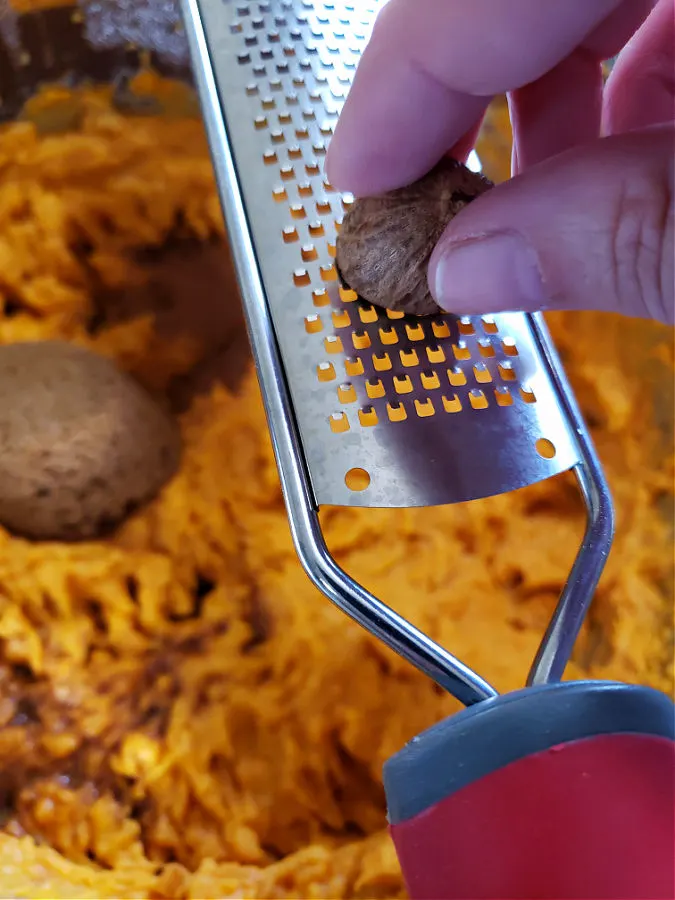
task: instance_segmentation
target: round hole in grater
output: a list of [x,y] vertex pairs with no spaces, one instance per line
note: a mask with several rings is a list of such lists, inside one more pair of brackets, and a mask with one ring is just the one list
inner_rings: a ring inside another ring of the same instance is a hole
[[345,483],[349,490],[355,492],[360,492],[364,491],[370,486],[371,480],[370,474],[364,468],[353,468],[346,473],[345,478]]
[[554,444],[549,440],[545,438],[540,438],[535,444],[537,451],[544,459],[553,459],[556,454],[556,449]]

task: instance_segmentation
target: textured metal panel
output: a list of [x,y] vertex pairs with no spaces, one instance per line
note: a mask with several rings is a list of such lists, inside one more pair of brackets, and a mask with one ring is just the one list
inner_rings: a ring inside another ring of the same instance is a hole
[[[380,3],[279,0],[267,2],[199,0],[198,4],[237,173],[232,190],[240,192],[246,214],[239,227],[249,229],[280,351],[317,504],[401,507],[452,503],[513,490],[570,468],[579,462],[578,445],[559,403],[558,394],[528,316],[512,314],[457,319],[447,316],[416,320],[370,306],[339,285],[334,264],[335,244],[342,216],[352,198],[336,193],[322,172],[326,148]],[[363,481],[344,479],[353,470],[367,470],[370,485],[361,491]]]

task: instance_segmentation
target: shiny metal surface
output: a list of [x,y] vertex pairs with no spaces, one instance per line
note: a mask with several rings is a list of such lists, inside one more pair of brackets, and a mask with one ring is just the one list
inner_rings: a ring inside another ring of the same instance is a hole
[[335,238],[347,199],[334,192],[323,176],[322,161],[333,126],[379,4],[296,0],[255,1],[183,0],[185,22],[261,386],[296,547],[306,571],[329,599],[468,705],[496,693],[481,678],[349,578],[328,555],[315,513],[321,504],[401,507],[458,502],[512,490],[576,467],[590,508],[589,529],[573,574],[531,675],[534,680],[559,678],[595,587],[611,540],[611,506],[602,475],[566,383],[554,360],[542,320],[517,314],[461,319],[410,320],[373,308],[338,286],[333,260]]
[[568,381],[564,375],[563,367],[545,325],[543,315],[531,316],[541,351],[555,383],[561,407],[576,434],[581,460],[574,470],[587,509],[587,523],[583,540],[556,608],[538,650],[527,680],[528,685],[548,683],[561,680],[578,634],[606,563],[613,540],[615,523],[612,499],[602,468],[585,426],[582,415]]

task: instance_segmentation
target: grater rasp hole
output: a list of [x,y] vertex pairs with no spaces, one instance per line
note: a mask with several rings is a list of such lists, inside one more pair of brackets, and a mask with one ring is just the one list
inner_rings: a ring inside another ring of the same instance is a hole
[[324,341],[324,347],[327,352],[333,354],[343,353],[344,350],[343,343],[340,337],[333,335],[328,335]]
[[330,428],[334,433],[338,434],[346,432],[350,430],[349,421],[346,414],[343,412],[332,413],[329,419]]
[[369,378],[366,383],[366,390],[367,394],[370,399],[378,399],[384,397],[386,392],[382,380],[378,378]]
[[443,348],[438,345],[434,346],[427,345],[426,350],[427,358],[430,364],[441,364],[446,362],[446,356]]
[[535,445],[537,451],[542,458],[549,460],[553,459],[556,455],[557,451],[555,445],[549,440],[545,438],[540,438]]
[[497,405],[502,407],[511,406],[513,403],[513,398],[508,388],[504,386],[500,386],[494,389],[494,394]]
[[428,418],[434,415],[436,411],[432,400],[429,398],[422,400],[416,398],[414,401],[415,410],[419,418]]
[[484,392],[480,389],[474,388],[469,393],[469,400],[472,409],[477,410],[488,409],[488,401]]
[[343,303],[349,303],[354,302],[358,299],[358,295],[350,289],[339,286],[339,297]]
[[407,418],[407,414],[403,402],[399,401],[395,401],[386,403],[388,417],[391,422],[404,422]]
[[378,424],[378,418],[377,413],[373,406],[364,406],[359,411],[359,421],[362,427],[373,427]]
[[408,340],[413,341],[421,341],[425,339],[425,335],[423,327],[421,323],[410,324],[406,322],[405,329]]
[[502,347],[505,354],[509,356],[518,356],[518,350],[514,339],[510,337],[505,337],[502,341]]
[[421,373],[420,378],[421,383],[424,390],[435,390],[440,388],[440,380],[438,374],[434,371],[426,371]]
[[312,314],[305,317],[305,329],[308,334],[314,334],[323,331],[323,324],[320,316],[316,314]]
[[334,310],[332,313],[332,322],[334,328],[343,328],[348,327],[352,324],[348,310]]
[[333,381],[336,377],[336,373],[333,364],[329,362],[322,362],[317,367],[317,376],[320,381],[324,382]]
[[360,319],[363,324],[370,324],[377,321],[378,317],[378,311],[372,306],[366,306],[364,305],[359,307],[359,315]]
[[352,383],[347,382],[340,385],[337,390],[339,401],[344,404],[356,402],[357,399],[356,392]]
[[357,330],[352,333],[352,342],[355,350],[363,350],[371,347],[371,339],[369,334],[364,330]]
[[410,376],[406,374],[407,375],[395,375],[393,379],[394,388],[397,394],[405,394],[412,393],[413,389],[413,385]]
[[359,357],[345,357],[345,370],[347,375],[352,376],[364,375],[364,368],[362,359]]
[[391,356],[386,352],[381,354],[374,353],[372,356],[372,360],[373,366],[376,371],[390,371],[392,367]]
[[370,486],[371,480],[370,474],[364,468],[353,468],[348,471],[345,476],[345,483],[350,490],[356,492],[361,492],[365,490]]
[[389,326],[379,328],[379,339],[383,345],[393,345],[398,343],[399,338],[397,330],[394,326]]
[[483,362],[477,363],[473,366],[473,371],[475,379],[479,384],[484,384],[492,382],[492,376],[487,366]]
[[454,394],[449,396],[445,395],[442,398],[442,403],[446,412],[453,413],[461,412],[462,408],[461,401],[457,394]]
[[460,367],[456,366],[447,370],[447,375],[450,385],[454,387],[463,386],[467,384],[467,379],[463,370]]

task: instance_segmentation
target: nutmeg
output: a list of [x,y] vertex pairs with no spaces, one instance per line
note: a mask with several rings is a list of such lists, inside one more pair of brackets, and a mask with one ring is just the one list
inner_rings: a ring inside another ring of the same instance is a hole
[[89,351],[61,341],[15,343],[0,347],[0,523],[10,531],[32,539],[69,541],[100,537],[122,521],[133,510],[153,497],[178,468],[180,441],[177,424],[142,387],[110,361]]
[[430,293],[427,280],[427,268],[432,251],[450,220],[472,200],[493,186],[488,179],[454,160],[446,158],[424,177],[409,186],[377,196],[356,199],[345,215],[336,243],[336,264],[341,280],[364,299],[377,306],[418,316],[432,315],[441,312]]

